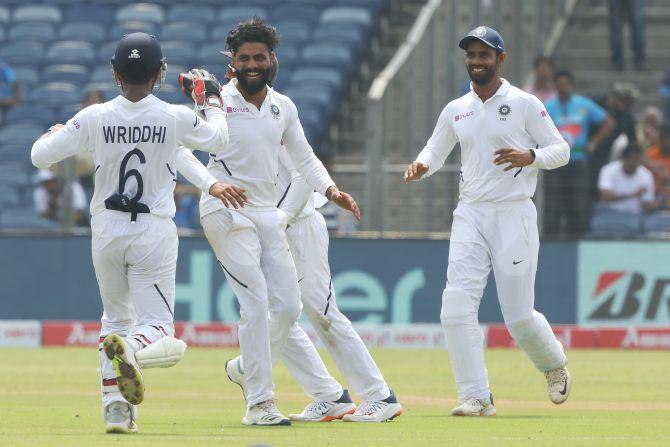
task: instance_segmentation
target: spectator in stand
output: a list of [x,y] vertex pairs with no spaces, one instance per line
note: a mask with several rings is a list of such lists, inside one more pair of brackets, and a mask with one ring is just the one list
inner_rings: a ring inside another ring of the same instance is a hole
[[551,58],[544,56],[538,56],[534,62],[534,79],[532,83],[529,83],[524,86],[523,90],[534,95],[544,103],[546,103],[556,97],[557,93],[554,83],[554,66]]
[[175,186],[174,195],[176,210],[174,220],[177,227],[183,228],[200,229],[199,220],[199,212],[200,190],[194,186],[186,183],[178,182]]
[[643,149],[650,148],[651,146],[659,144],[659,134],[662,122],[663,122],[663,116],[661,110],[655,106],[646,107],[638,124],[637,129],[637,140]]
[[658,92],[661,98],[662,105],[663,109],[663,113],[665,121],[670,121],[670,70],[668,70],[665,75],[658,89]]
[[[37,174],[37,178],[40,184],[33,192],[33,200],[35,209],[39,215],[49,220],[58,221],[62,218],[63,189],[63,185],[53,172],[48,169],[40,169]],[[88,220],[85,211],[88,203],[82,186],[77,182],[72,182],[72,202],[76,226],[88,226]]]
[[6,112],[14,106],[19,105],[21,101],[20,84],[17,80],[13,69],[4,61],[0,60],[0,124],[3,123]]
[[652,212],[659,206],[654,194],[654,182],[652,173],[642,165],[644,158],[643,152],[637,143],[631,143],[624,149],[621,159],[611,162],[604,166],[600,173],[598,186],[600,191],[601,203],[599,209],[639,214]]
[[624,66],[622,45],[623,21],[624,16],[628,20],[631,32],[631,43],[633,51],[635,70],[645,70],[645,46],[643,16],[643,0],[608,0],[609,8],[609,20],[611,59],[613,67],[617,70],[623,70]]
[[614,120],[614,129],[597,146],[589,158],[589,168],[591,172],[591,195],[595,202],[598,198],[598,179],[601,168],[611,160],[619,158],[616,153],[613,153],[613,147],[615,140],[625,137],[625,141],[622,145],[619,150],[623,150],[630,143],[637,141],[636,126],[636,120],[633,113],[633,107],[636,100],[639,95],[639,91],[634,85],[629,83],[618,82],[614,84],[612,91],[607,96],[606,103],[607,109],[610,115]]
[[[557,71],[554,80],[557,90],[557,97],[545,104],[547,111],[564,138],[570,146],[570,162],[564,167],[551,171],[544,172],[545,184],[545,219],[544,223],[545,233],[549,235],[558,235],[581,236],[587,229],[590,212],[589,180],[590,176],[588,159],[598,146],[614,129],[614,121],[603,108],[590,99],[574,93],[574,78],[569,71]],[[588,135],[591,124],[600,126],[593,136]]]
[[660,206],[665,209],[670,209],[670,123],[662,126],[660,130],[660,134],[659,143],[651,146],[646,151],[646,158],[645,165],[653,174],[657,193],[657,197],[660,202]]

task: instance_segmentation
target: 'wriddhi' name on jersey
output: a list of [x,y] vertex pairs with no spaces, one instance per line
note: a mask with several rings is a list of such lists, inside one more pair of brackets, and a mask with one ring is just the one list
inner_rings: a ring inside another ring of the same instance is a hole
[[132,143],[134,144],[142,142],[160,143],[164,143],[166,134],[166,126],[103,126],[103,132],[105,143]]

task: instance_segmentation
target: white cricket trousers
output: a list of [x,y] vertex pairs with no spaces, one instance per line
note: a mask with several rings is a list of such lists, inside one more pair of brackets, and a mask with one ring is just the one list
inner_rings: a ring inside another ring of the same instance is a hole
[[544,371],[566,365],[567,360],[560,343],[554,335],[545,317],[534,309],[534,289],[539,247],[536,210],[532,200],[526,199],[521,201],[497,203],[459,203],[455,211],[450,242],[446,285],[442,299],[441,321],[445,332],[447,346],[460,400],[488,397],[490,392],[487,373],[484,362],[484,337],[478,322],[478,310],[489,272],[493,269],[501,311],[510,334],[539,370]]
[[289,331],[299,317],[301,309],[300,294],[294,264],[290,254],[284,228],[286,219],[284,213],[277,209],[263,211],[235,210],[223,209],[203,216],[202,223],[206,236],[240,304],[240,317],[238,333],[247,387],[247,403],[249,407],[274,397],[272,378],[272,366],[279,358],[284,348]]
[[[172,219],[146,214],[138,214],[136,223],[131,222],[129,213],[106,210],[91,218],[92,242],[92,258],[103,306],[102,324],[100,342],[111,333],[126,337],[130,349],[134,350],[150,344],[165,336],[174,336],[174,314],[176,265],[178,252],[178,240],[176,227]],[[111,362],[99,347],[102,381],[103,407],[114,401],[123,400],[116,384],[116,374]]]
[[[328,260],[329,237],[324,217],[317,211],[311,215],[300,219],[287,230],[289,244],[298,274],[303,309],[311,324],[332,356],[338,368],[355,393],[365,400],[383,400],[390,396],[390,392],[381,372],[349,320],[337,307]],[[316,351],[301,349],[309,340],[304,332],[291,330],[282,357],[284,363],[303,389],[309,394],[313,394],[310,390],[328,389],[332,388],[330,380],[325,378],[319,366],[322,362]],[[336,400],[339,396],[332,399],[318,399],[321,400]]]

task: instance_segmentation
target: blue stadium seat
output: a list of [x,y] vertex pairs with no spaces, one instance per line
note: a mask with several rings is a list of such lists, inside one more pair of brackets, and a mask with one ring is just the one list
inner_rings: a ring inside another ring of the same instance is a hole
[[280,45],[275,51],[275,52],[280,64],[280,73],[284,66],[295,66],[300,59],[300,51],[298,47],[294,46],[288,46]]
[[222,21],[218,21],[213,24],[214,28],[211,30],[210,37],[210,41],[215,42],[219,42],[222,47],[225,45],[225,41],[230,31],[236,27],[240,20],[232,19],[233,20]]
[[162,42],[161,45],[163,55],[166,59],[168,64],[176,64],[188,66],[192,65],[196,58],[196,54],[194,46],[190,43],[178,41],[170,41],[166,42]]
[[18,22],[11,26],[8,33],[8,40],[23,40],[41,42],[46,43],[55,40],[56,34],[55,28],[53,24],[45,22]]
[[654,237],[670,237],[670,211],[657,211],[645,217],[643,221],[643,228],[646,235]]
[[22,228],[57,229],[61,227],[58,223],[41,217],[37,213],[32,207],[21,207],[19,208],[12,208],[4,210],[0,215],[0,227],[5,228]]
[[184,65],[176,64],[172,64],[168,63],[167,66],[165,84],[172,84],[176,86],[178,83],[178,75],[187,71],[193,67],[188,67]]
[[6,31],[4,26],[0,24],[0,41],[4,41],[6,39],[7,35]]
[[297,68],[292,74],[290,78],[291,84],[299,86],[303,84],[309,83],[313,85],[317,84],[336,92],[341,93],[344,86],[344,77],[341,71],[333,68],[322,68],[312,67],[311,65],[305,68]]
[[208,58],[211,63],[205,60],[200,65],[205,69],[216,76],[218,80],[222,83],[222,86],[226,82],[224,78],[227,70],[227,63],[223,63],[229,59],[227,59],[220,55],[216,55],[219,57]]
[[45,129],[56,123],[53,109],[38,105],[28,104],[24,104],[19,106],[11,108],[7,113],[5,117],[5,124],[30,123],[38,125]]
[[386,5],[386,0],[335,0],[334,3],[338,5],[345,6],[353,6],[362,7],[367,9],[376,15],[380,12],[380,10]]
[[272,9],[270,15],[270,23],[274,24],[275,22],[288,19],[299,20],[309,25],[316,23],[319,19],[321,14],[321,9],[314,6],[289,3],[283,3],[285,4],[280,4]]
[[113,77],[111,65],[107,64],[103,64],[93,69],[89,78],[89,83],[96,83],[100,82],[107,83],[113,83]]
[[155,95],[162,100],[169,103],[174,104],[183,104],[188,100],[182,92],[176,87],[172,84],[167,84],[162,86],[158,92]]
[[115,17],[116,22],[131,21],[141,21],[159,24],[165,22],[165,14],[161,6],[155,4],[145,3],[138,3],[121,7],[117,11]]
[[350,73],[356,65],[354,63],[354,53],[349,47],[335,43],[316,43],[305,46],[301,53],[301,61],[311,66],[324,66],[337,68],[346,72]]
[[8,185],[0,182],[0,208],[4,208],[8,207],[17,206],[20,204],[20,197],[18,189],[13,185]]
[[69,63],[78,64],[92,64],[95,60],[95,54],[94,47],[91,43],[79,41],[62,41],[54,43],[50,46],[46,53],[46,61],[53,64],[65,64]]
[[59,40],[81,40],[93,43],[105,42],[107,35],[107,29],[102,24],[94,22],[70,22],[63,24],[58,34]]
[[641,215],[633,213],[620,212],[604,208],[596,207],[591,223],[591,231],[588,236],[595,238],[607,238],[630,237],[634,236],[640,233],[642,229],[641,224]]
[[72,83],[76,85],[82,85],[87,83],[89,79],[89,73],[87,67],[79,65],[65,64],[59,64],[55,65],[46,66],[43,70],[41,80],[43,82],[59,81]]
[[170,22],[182,21],[183,20],[202,24],[210,22],[217,16],[214,8],[206,5],[192,4],[176,4],[169,9],[167,16],[167,20]]
[[369,38],[369,34],[365,32],[365,28],[355,23],[320,23],[314,30],[312,37],[314,43],[328,42],[333,43],[345,44],[354,49],[360,49],[366,45]]
[[372,14],[368,9],[360,7],[348,6],[336,6],[325,9],[323,12],[320,19],[321,23],[338,23],[342,22],[347,23],[355,23],[363,26],[368,30],[372,25]]
[[13,66],[12,68],[14,71],[17,79],[19,79],[22,85],[22,91],[24,95],[27,90],[26,86],[32,87],[35,84],[39,82],[39,72],[34,63],[33,65],[19,66]]
[[64,124],[71,119],[84,108],[81,103],[72,103],[58,108],[56,112],[56,122]]
[[182,41],[196,43],[204,41],[207,37],[207,32],[206,27],[194,22],[179,21],[177,22],[168,23],[164,25],[158,37],[162,41]]
[[279,20],[273,23],[277,30],[280,36],[280,47],[285,45],[292,46],[300,45],[309,40],[312,33],[312,27],[307,23],[296,18],[288,19]]
[[198,47],[197,56],[197,60],[200,65],[204,63],[211,63],[220,64],[229,60],[229,59],[220,54],[220,52],[223,48],[225,44],[221,42],[215,42],[202,45],[203,46]]
[[11,162],[3,164],[3,173],[0,177],[0,184],[2,184],[18,188],[29,186],[31,184],[29,172],[31,168],[27,163]]
[[121,94],[121,90],[115,83],[110,80],[110,82],[94,82],[87,84],[84,88],[84,92],[87,93],[91,91],[96,90],[100,91],[105,99],[105,101],[109,101],[115,98]]
[[291,84],[283,93],[293,100],[296,105],[305,106],[319,109],[324,117],[330,117],[333,111],[335,100],[333,94],[326,89],[320,88],[314,88],[314,86],[308,85],[301,85]]
[[36,86],[35,90],[32,92],[30,100],[38,100],[42,103],[49,106],[61,106],[65,104],[77,103],[81,101],[83,97],[83,90],[78,86],[64,82],[51,82]]
[[254,16],[258,16],[266,21],[268,17],[267,9],[260,6],[237,6],[235,7],[227,7],[221,9],[217,17],[218,21],[227,22],[233,21],[240,22],[249,20]]
[[62,19],[61,11],[57,6],[41,5],[32,5],[30,6],[19,6],[14,10],[13,19],[14,22],[25,21],[35,21],[55,23],[60,23]]
[[[6,125],[0,128],[0,147],[21,146],[30,148],[35,141],[42,135],[44,134],[45,130],[43,126],[31,123],[21,123],[17,124]],[[27,153],[25,157],[29,158],[29,153]]]
[[39,42],[20,41],[18,42],[10,42],[2,45],[0,49],[0,58],[12,65],[24,65],[35,64],[43,59],[45,53],[43,44]]
[[114,40],[101,45],[97,46],[96,62],[103,64],[107,67],[111,69],[111,60],[115,53],[116,48],[118,44],[118,40]]
[[11,16],[10,12],[9,7],[4,6],[0,6],[0,23],[5,24],[9,24],[11,21]]
[[130,21],[119,23],[112,27],[108,35],[108,38],[117,42],[125,35],[137,32],[143,32],[152,35],[157,35],[157,27],[154,23],[145,21],[135,21]]
[[109,24],[114,13],[114,8],[108,5],[88,4],[81,4],[81,3],[69,7],[65,10],[64,21],[69,22],[97,22],[107,24]]

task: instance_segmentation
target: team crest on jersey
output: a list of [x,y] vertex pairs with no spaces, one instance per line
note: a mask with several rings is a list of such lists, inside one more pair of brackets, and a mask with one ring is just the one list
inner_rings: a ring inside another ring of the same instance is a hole
[[278,106],[274,104],[273,103],[270,107],[270,110],[273,116],[273,118],[277,119],[279,118],[280,110]]
[[498,112],[500,116],[500,121],[505,121],[507,116],[511,113],[511,108],[508,104],[503,104],[498,108]]

